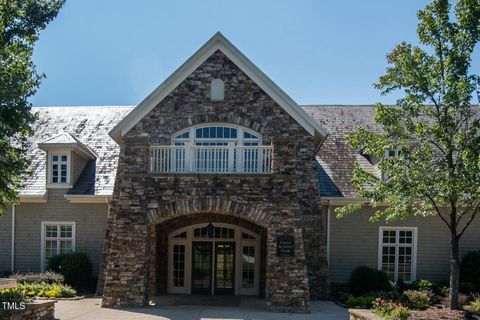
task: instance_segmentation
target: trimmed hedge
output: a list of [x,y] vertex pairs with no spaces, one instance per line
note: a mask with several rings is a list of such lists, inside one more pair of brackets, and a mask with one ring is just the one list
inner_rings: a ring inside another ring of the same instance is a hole
[[90,261],[87,255],[83,253],[77,252],[72,253],[64,254],[52,257],[48,261],[48,268],[53,271],[61,273],[64,277],[65,283],[79,290],[83,290],[88,289],[92,273],[92,266]]
[[350,287],[350,292],[355,295],[361,295],[372,292],[383,291],[387,291],[391,290],[391,285],[388,276],[385,272],[365,266],[360,266],[352,271],[349,283]]
[[463,291],[469,291],[468,293],[475,291],[480,292],[480,250],[478,251],[472,251],[467,253],[462,257],[460,267],[460,280]]

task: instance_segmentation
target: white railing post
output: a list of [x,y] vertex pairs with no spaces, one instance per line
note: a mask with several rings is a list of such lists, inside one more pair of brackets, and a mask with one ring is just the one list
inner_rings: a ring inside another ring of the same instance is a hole
[[262,173],[268,171],[265,169],[267,169],[265,165],[264,167],[264,153],[268,153],[268,149],[260,148],[259,150],[258,148],[257,154],[258,158],[257,159],[257,169],[256,167],[257,172]]
[[193,170],[193,161],[194,155],[193,150],[189,142],[185,142],[184,144],[185,148],[185,172],[192,172]]
[[[228,158],[228,168],[227,172],[234,172],[235,168],[234,158],[235,156],[235,143],[233,142],[228,142],[228,152],[227,150]],[[238,158],[238,153],[237,155],[237,160]],[[237,169],[238,171],[238,167],[237,165]]]
[[184,172],[207,173],[272,173],[273,151],[273,146],[236,146],[234,142],[230,142],[226,145],[216,146],[212,145],[202,146],[197,146],[187,143],[181,146],[152,146],[150,149],[150,162],[149,167],[151,172],[168,172],[175,173]]

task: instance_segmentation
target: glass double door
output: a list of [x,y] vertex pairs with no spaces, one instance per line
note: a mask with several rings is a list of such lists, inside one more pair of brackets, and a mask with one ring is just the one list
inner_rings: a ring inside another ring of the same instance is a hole
[[192,274],[191,290],[192,294],[221,295],[233,295],[235,286],[235,242],[194,241],[192,244]]

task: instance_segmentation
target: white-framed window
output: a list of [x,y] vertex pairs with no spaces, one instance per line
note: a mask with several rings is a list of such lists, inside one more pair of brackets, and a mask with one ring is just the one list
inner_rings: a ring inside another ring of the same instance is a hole
[[378,269],[386,272],[390,279],[396,281],[401,279],[405,282],[412,282],[416,280],[416,266],[417,244],[417,235],[418,231],[417,227],[379,227],[379,234],[378,263]]
[[50,171],[49,175],[50,177],[49,182],[52,184],[68,184],[69,182],[70,159],[69,154],[65,153],[52,153],[50,159]]
[[229,142],[237,146],[256,146],[261,145],[261,135],[253,131],[240,126],[231,125],[231,124],[216,123],[214,124],[206,124],[194,126],[176,133],[173,135],[172,142],[173,145],[185,145],[185,143],[195,146],[215,146],[228,145]]
[[49,258],[56,255],[75,251],[75,222],[68,222],[64,221],[60,222],[49,222],[45,221],[41,223],[41,271],[45,270],[46,263]]

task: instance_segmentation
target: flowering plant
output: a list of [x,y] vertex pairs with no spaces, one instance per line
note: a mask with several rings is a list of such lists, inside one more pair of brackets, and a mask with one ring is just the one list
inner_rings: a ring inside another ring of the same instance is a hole
[[402,304],[381,298],[377,298],[373,304],[373,312],[385,318],[390,319],[396,319],[405,320],[409,318],[410,312],[408,308],[403,306]]

